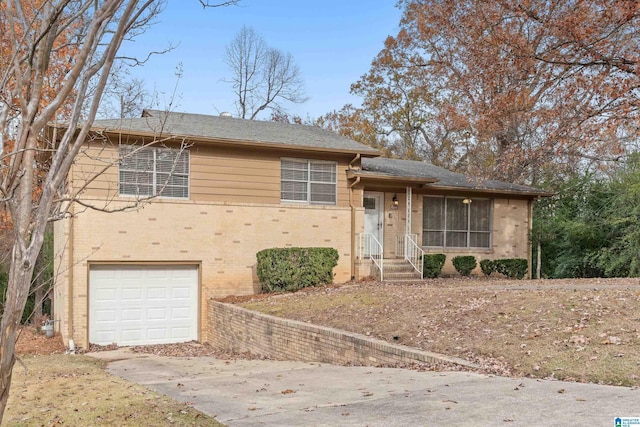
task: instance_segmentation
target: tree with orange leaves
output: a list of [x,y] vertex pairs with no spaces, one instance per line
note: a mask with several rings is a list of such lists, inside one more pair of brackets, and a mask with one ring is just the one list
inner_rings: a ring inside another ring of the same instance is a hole
[[[25,307],[37,258],[43,245],[45,230],[50,222],[64,218],[75,199],[65,191],[64,183],[74,161],[89,133],[123,40],[140,33],[162,9],[164,0],[0,0],[0,203],[12,222],[11,232],[13,240],[8,281],[0,327],[0,424],[3,417],[10,389],[12,369],[15,362],[16,333]],[[46,129],[50,121],[65,118],[66,128],[53,140],[47,138]],[[200,0],[203,7],[235,4],[238,0],[230,0],[214,4]]]
[[399,139],[407,138],[400,133],[413,129],[418,137],[413,142],[424,158],[431,158],[435,150],[442,150],[450,165],[478,174],[524,183],[538,182],[544,174],[556,174],[590,164],[616,160],[631,148],[638,135],[640,77],[637,47],[640,43],[640,3],[609,0],[541,0],[511,1],[401,0],[398,5],[403,9],[399,34],[386,40],[385,47],[374,60],[370,71],[352,86],[352,92],[364,96],[363,109],[378,120],[380,131],[394,131]]

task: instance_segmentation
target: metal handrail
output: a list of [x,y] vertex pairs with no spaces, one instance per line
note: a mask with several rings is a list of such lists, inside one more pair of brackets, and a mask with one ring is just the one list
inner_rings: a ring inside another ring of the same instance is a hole
[[[407,234],[398,234],[400,235],[396,235],[396,251],[395,253],[396,257],[405,259],[406,239]],[[414,241],[417,242],[417,234],[409,234]]]
[[381,281],[383,280],[384,270],[383,248],[381,244],[373,234],[369,233],[358,233],[358,258],[361,259],[369,258],[377,268],[379,272]]
[[417,235],[413,234],[406,234],[404,237],[404,257],[413,267],[420,275],[420,278],[423,278],[423,270],[424,266],[423,262],[424,252],[417,244]]

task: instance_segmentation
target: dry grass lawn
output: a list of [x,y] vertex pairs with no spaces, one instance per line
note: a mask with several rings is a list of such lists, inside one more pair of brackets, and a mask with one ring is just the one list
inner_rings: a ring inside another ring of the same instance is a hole
[[640,387],[640,279],[595,280],[517,281],[476,279],[438,279],[425,284],[405,285],[370,283],[311,289],[242,302],[245,307],[274,315],[338,328],[413,347],[467,359],[482,364],[484,371],[502,375],[535,377]]
[[142,387],[109,374],[103,368],[103,362],[94,358],[82,355],[67,355],[56,351],[61,346],[56,341],[59,337],[47,339],[42,335],[35,334],[29,329],[24,329],[18,344],[19,350],[32,352],[19,355],[21,362],[15,364],[8,405],[4,416],[3,425],[12,426],[208,426],[223,426],[210,417],[192,408],[188,402],[177,402]]

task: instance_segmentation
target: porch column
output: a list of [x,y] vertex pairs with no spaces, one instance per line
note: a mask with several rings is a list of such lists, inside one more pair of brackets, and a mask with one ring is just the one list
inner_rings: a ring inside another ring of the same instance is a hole
[[410,187],[406,187],[406,218],[405,235],[407,235],[411,234],[412,227],[411,227],[412,200],[412,188]]
[[408,237],[411,233],[411,224],[412,202],[412,187],[406,187],[406,210],[405,231],[405,235],[403,239],[404,245],[404,256],[407,260],[407,256],[409,247]]

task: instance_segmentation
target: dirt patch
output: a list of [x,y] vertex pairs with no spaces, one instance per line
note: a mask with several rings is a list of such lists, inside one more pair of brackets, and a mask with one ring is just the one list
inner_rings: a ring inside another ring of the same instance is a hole
[[472,279],[439,279],[422,284],[408,285],[373,283],[355,284],[339,287],[317,288],[245,302],[240,305],[269,314],[347,330],[391,342],[467,359],[483,366],[483,372],[512,376],[524,376],[631,386],[640,386],[640,279],[612,279],[523,281]]
[[32,355],[44,355],[64,353],[66,349],[64,345],[60,334],[57,334],[50,338],[46,337],[45,333],[40,330],[40,328],[32,325],[27,325],[20,328],[16,345],[16,354],[21,355],[29,354]]
[[[253,354],[246,352],[242,353],[234,352],[228,352],[217,350],[212,347],[207,343],[202,343],[195,341],[190,342],[134,346],[128,347],[133,353],[150,354],[159,356],[174,357],[213,357],[226,360],[241,359],[250,360],[254,359],[265,360],[271,360],[271,357]],[[120,347],[115,344],[104,346],[90,344],[89,349],[85,352],[95,352],[115,350]]]

